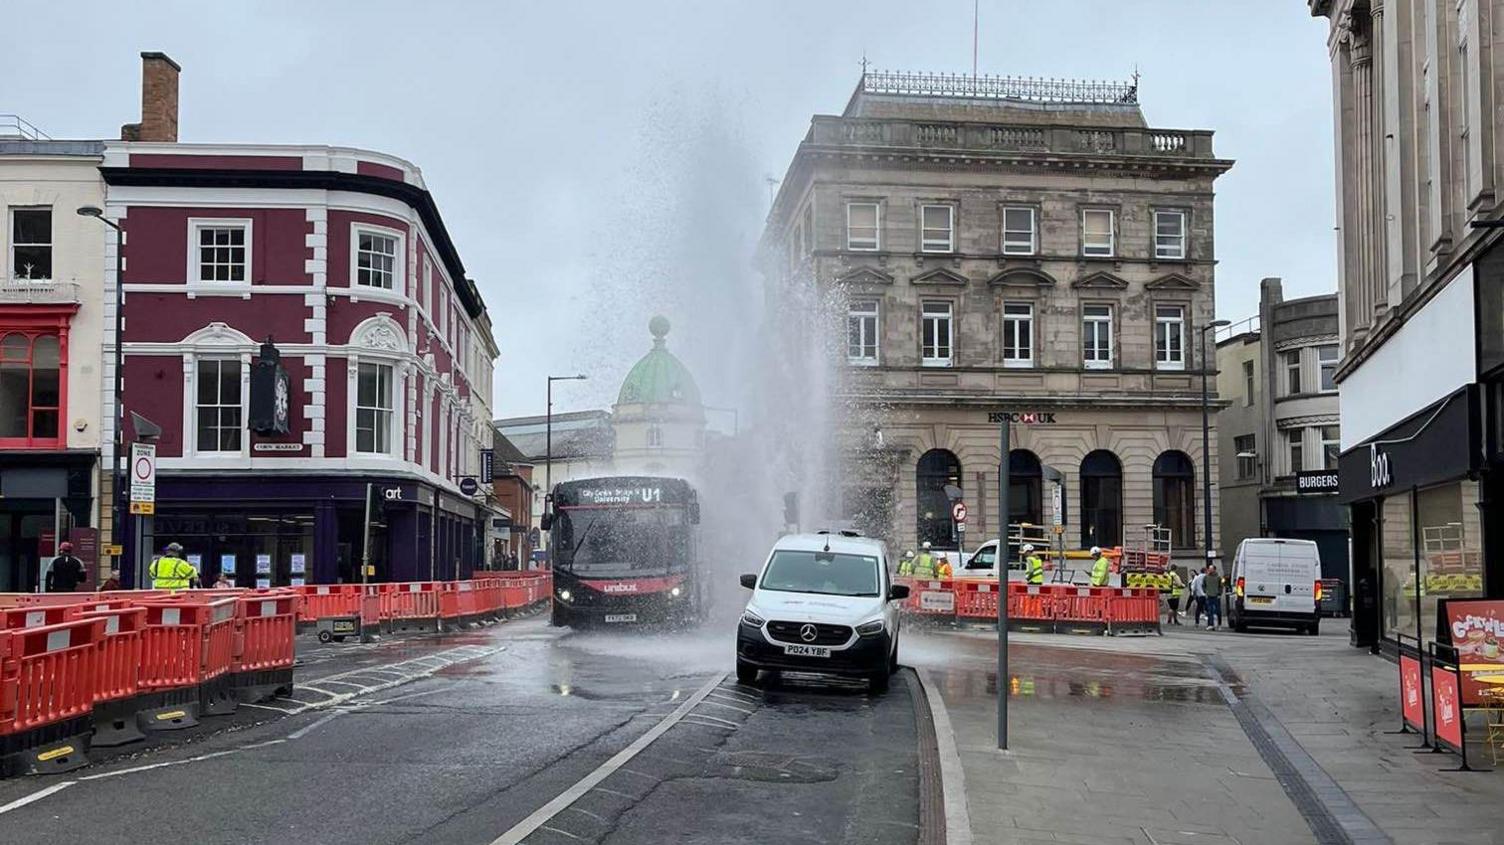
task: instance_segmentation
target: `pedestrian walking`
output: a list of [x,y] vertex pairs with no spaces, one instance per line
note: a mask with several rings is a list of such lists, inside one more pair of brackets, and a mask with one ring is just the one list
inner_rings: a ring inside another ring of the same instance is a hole
[[1176,568],[1169,567],[1170,587],[1167,602],[1168,607],[1167,624],[1175,626],[1181,625],[1179,618],[1179,609],[1181,598],[1185,590],[1185,582]]
[[1205,569],[1194,575],[1188,587],[1191,595],[1190,601],[1194,604],[1193,624],[1199,626],[1201,622],[1201,618],[1205,610],[1205,596],[1204,589]]
[[72,554],[73,548],[71,542],[63,541],[58,548],[59,553],[51,562],[45,576],[45,592],[74,592],[87,578],[87,573],[81,560]]
[[1208,624],[1208,630],[1214,630],[1221,622],[1221,599],[1223,591],[1223,579],[1214,565],[1208,565],[1207,570],[1203,583],[1203,588],[1206,598],[1206,605]]
[[1095,560],[1091,571],[1090,586],[1103,587],[1108,586],[1110,577],[1110,562],[1101,548],[1094,545],[1089,552]]
[[165,553],[151,564],[148,569],[148,574],[152,581],[152,589],[174,590],[187,589],[197,585],[199,578],[197,570],[189,563],[181,557],[184,548],[174,541],[166,546]]

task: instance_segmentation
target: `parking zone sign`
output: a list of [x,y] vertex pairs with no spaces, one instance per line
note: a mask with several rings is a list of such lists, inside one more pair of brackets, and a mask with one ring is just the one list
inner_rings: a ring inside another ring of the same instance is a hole
[[131,446],[130,479],[130,500],[131,504],[142,503],[155,503],[156,450],[154,444],[136,443]]

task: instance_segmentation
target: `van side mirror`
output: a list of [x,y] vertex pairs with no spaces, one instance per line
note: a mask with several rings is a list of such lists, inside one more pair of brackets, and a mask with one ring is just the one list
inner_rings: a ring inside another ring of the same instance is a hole
[[539,526],[542,531],[549,531],[553,523],[553,513],[550,511],[545,511],[540,515]]
[[911,591],[910,586],[905,584],[892,584],[890,588],[888,596],[889,600],[901,600],[909,598]]
[[757,574],[742,574],[740,577],[740,584],[743,588],[750,589],[756,589]]

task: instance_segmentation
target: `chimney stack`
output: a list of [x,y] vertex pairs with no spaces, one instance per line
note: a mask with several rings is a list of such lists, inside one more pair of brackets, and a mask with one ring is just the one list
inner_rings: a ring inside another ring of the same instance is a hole
[[121,140],[133,141],[177,142],[178,138],[178,79],[181,67],[164,52],[142,52],[142,105],[140,123],[122,125]]

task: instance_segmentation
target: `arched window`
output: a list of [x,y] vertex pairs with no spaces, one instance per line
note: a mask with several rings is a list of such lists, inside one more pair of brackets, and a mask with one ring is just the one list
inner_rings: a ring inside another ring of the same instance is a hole
[[1025,449],[1010,450],[1009,475],[1009,499],[1010,523],[1042,524],[1043,519],[1041,463],[1035,454]]
[[1173,450],[1162,453],[1153,464],[1153,506],[1155,523],[1170,530],[1172,544],[1176,547],[1192,548],[1196,545],[1195,526],[1195,499],[1194,466],[1191,460],[1185,453]]
[[1081,499],[1081,547],[1099,546],[1109,547],[1121,544],[1122,528],[1122,472],[1120,462],[1111,451],[1097,450],[1086,455],[1082,462],[1080,471]]
[[961,463],[951,451],[936,449],[924,453],[917,463],[916,474],[917,540],[920,545],[927,541],[936,549],[957,549],[950,513],[951,505],[943,487],[947,485],[961,486]]

